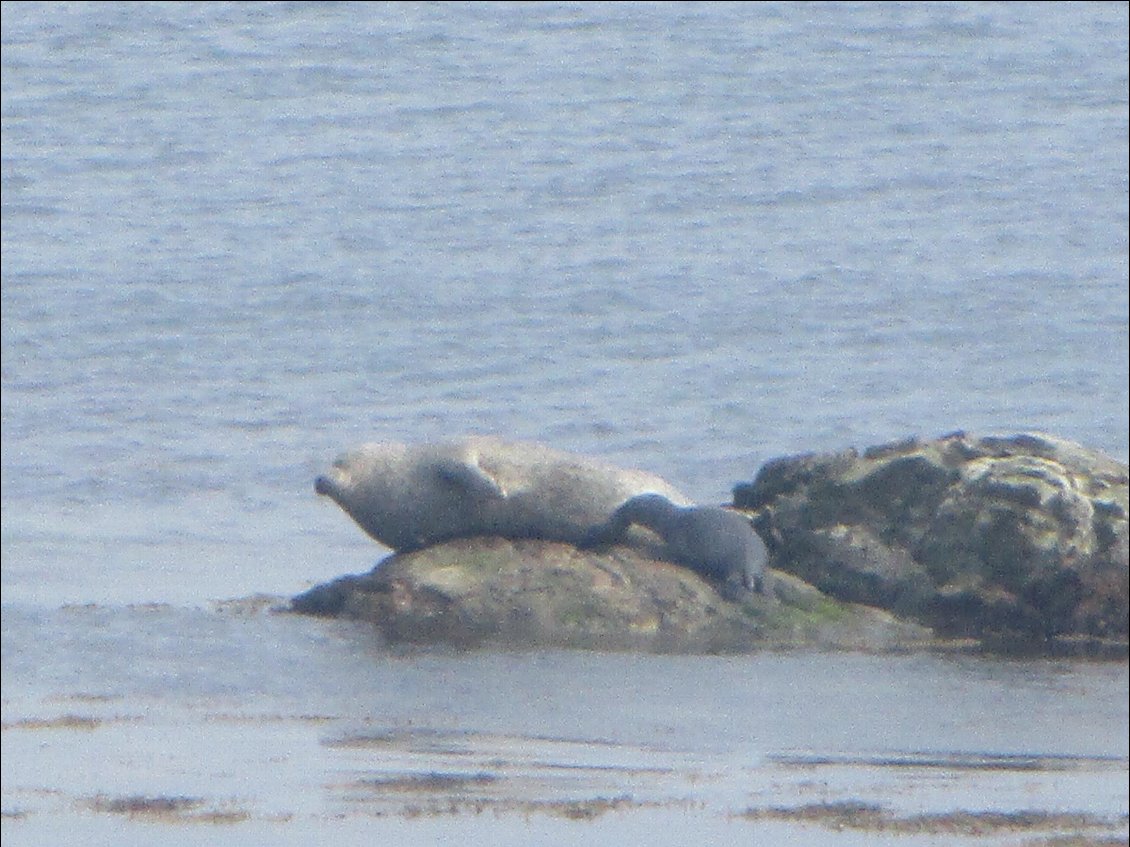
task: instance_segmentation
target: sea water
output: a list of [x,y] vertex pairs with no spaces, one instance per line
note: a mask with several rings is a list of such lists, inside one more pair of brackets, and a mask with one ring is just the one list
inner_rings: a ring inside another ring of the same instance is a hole
[[[343,449],[369,439],[427,440],[472,432],[531,439],[659,473],[700,501],[722,502],[768,458],[946,433],[1044,430],[1127,460],[1127,12],[1125,4],[556,4],[3,4],[3,837],[30,844],[64,831],[74,843],[171,841],[306,842],[332,829],[348,842],[379,820],[391,837],[426,843],[476,828],[499,843],[664,833],[746,838],[775,826],[732,817],[748,807],[860,798],[907,811],[1057,808],[1118,817],[1127,811],[1126,666],[822,655],[668,658],[578,654],[490,655],[396,654],[361,627],[270,614],[267,607],[320,581],[369,568],[383,554],[334,505],[314,497],[312,479]],[[526,812],[404,816],[432,794],[374,790],[378,774],[504,775],[433,783]],[[627,796],[638,805],[582,821],[541,811],[537,803]],[[175,821],[112,811],[120,797],[201,799]]]

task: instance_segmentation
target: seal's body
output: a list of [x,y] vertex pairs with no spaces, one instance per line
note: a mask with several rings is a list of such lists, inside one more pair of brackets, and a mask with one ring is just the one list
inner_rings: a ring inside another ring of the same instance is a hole
[[592,528],[580,544],[587,547],[610,544],[621,540],[632,524],[646,527],[661,537],[666,544],[666,554],[670,559],[707,577],[722,582],[727,589],[741,588],[764,593],[767,548],[748,520],[738,513],[715,506],[680,506],[657,493],[646,493],[630,499],[617,509],[609,520]]
[[604,521],[624,502],[641,493],[654,493],[681,504],[689,500],[658,476],[643,471],[624,469],[534,443],[505,441],[489,437],[471,437],[436,444],[371,443],[339,457],[331,470],[316,480],[316,491],[332,498],[375,540],[395,550],[410,550],[455,538],[485,535],[579,542],[593,525]]

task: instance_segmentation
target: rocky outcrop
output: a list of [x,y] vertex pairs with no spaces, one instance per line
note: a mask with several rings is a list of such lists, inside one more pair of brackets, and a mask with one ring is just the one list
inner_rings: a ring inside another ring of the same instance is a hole
[[770,591],[734,602],[722,598],[713,586],[686,568],[649,558],[642,552],[623,546],[600,552],[583,551],[564,543],[484,537],[462,539],[387,558],[369,573],[342,578],[310,590],[292,601],[295,612],[360,619],[372,622],[386,640],[394,644],[443,644],[458,647],[564,647],[673,653],[740,652],[771,646],[796,644],[877,649],[920,642],[931,635],[925,628],[898,621],[887,612],[832,600],[789,574],[771,574]]
[[1093,638],[1126,642],[1128,625],[1128,466],[1068,441],[1036,434],[980,438],[957,433],[931,441],[906,441],[865,450],[782,458],[765,464],[753,482],[735,487],[734,506],[753,514],[755,523],[770,548],[773,562],[839,600],[878,606],[928,625],[943,635],[1037,642],[1066,637]]

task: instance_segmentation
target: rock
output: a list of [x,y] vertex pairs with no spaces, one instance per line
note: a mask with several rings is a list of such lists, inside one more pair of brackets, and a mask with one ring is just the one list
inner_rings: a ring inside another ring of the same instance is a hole
[[740,604],[724,600],[711,585],[689,569],[651,559],[630,547],[616,547],[597,553],[557,542],[480,537],[457,540],[384,559],[371,573],[343,578],[313,589],[292,600],[293,611],[371,621],[387,641],[394,644],[439,644],[460,647],[498,646],[508,648],[559,647],[676,653],[737,652],[777,645],[811,644],[860,648],[886,648],[928,639],[931,634],[922,627],[897,621],[889,613],[832,600],[788,574],[774,574],[770,595],[751,595]]
[[753,482],[735,487],[734,506],[755,514],[755,524],[770,546],[773,564],[798,576],[838,599],[878,606],[928,625],[942,635],[1035,642],[1064,637],[1111,639],[1125,644],[1128,630],[1128,466],[1074,443],[1039,434],[979,438],[957,433],[931,441],[912,440],[856,451],[782,458],[765,464]]

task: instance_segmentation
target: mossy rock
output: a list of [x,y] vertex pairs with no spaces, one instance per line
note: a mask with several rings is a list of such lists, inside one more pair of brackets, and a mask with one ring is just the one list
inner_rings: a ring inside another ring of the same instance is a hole
[[389,557],[367,574],[345,577],[315,588],[294,599],[292,608],[301,613],[369,620],[390,644],[435,644],[462,647],[542,648],[551,647],[679,653],[730,653],[787,645],[882,649],[922,642],[931,636],[925,628],[897,620],[887,612],[834,600],[788,574],[772,574],[767,595],[750,595],[737,603],[723,598],[712,585],[688,569],[653,559],[630,547],[615,547],[601,552],[583,551],[563,543],[472,537]]

